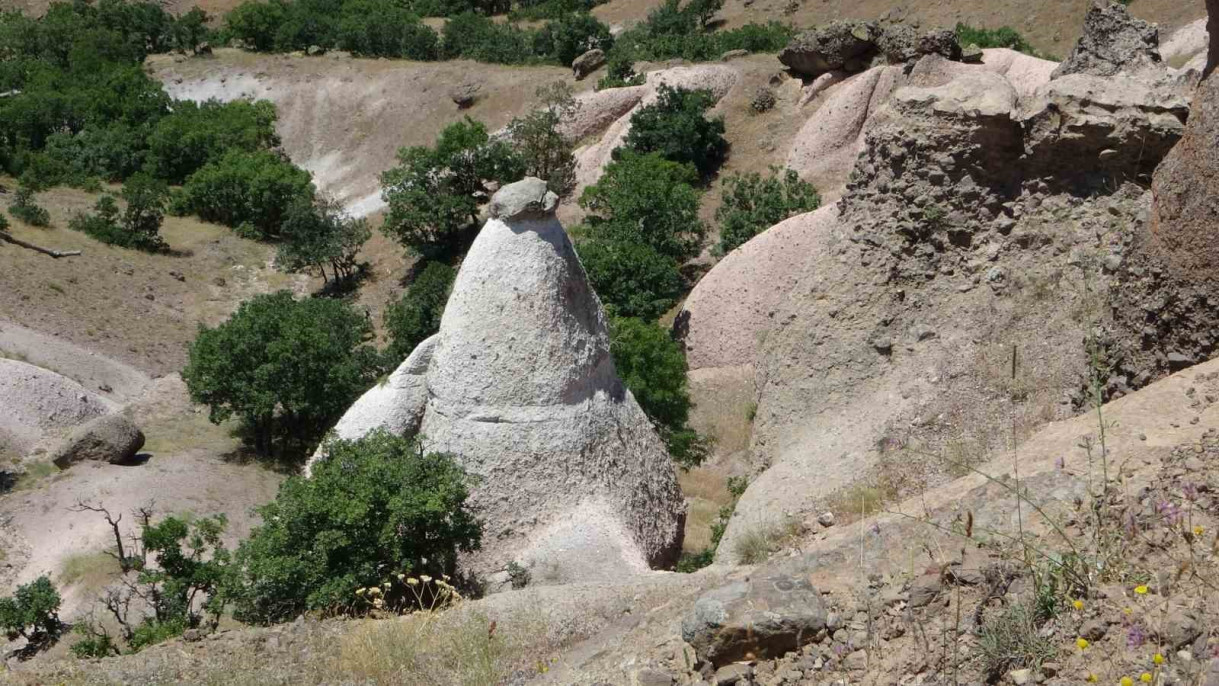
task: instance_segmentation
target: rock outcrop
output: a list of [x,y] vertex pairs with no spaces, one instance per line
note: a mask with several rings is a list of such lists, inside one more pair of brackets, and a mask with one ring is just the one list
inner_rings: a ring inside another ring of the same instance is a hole
[[1068,57],[1054,72],[1053,78],[1082,73],[1108,77],[1123,72],[1131,74],[1150,69],[1159,71],[1163,68],[1159,48],[1159,31],[1155,25],[1132,17],[1124,5],[1108,0],[1091,0],[1085,19],[1083,33]]
[[592,49],[578,56],[572,63],[573,74],[576,80],[581,80],[598,69],[606,63],[606,56],[604,51],[600,49]]
[[682,622],[682,639],[695,649],[697,656],[717,667],[739,660],[773,658],[795,651],[819,638],[818,633],[826,628],[827,610],[819,592],[805,578],[766,574],[734,582],[712,590],[700,597]]
[[510,561],[532,569],[534,584],[608,579],[674,563],[679,552],[686,509],[665,446],[632,396],[618,379],[610,353],[606,319],[565,231],[553,214],[558,200],[539,179],[529,178],[500,189],[491,201],[490,217],[461,265],[438,334],[423,345],[392,376],[387,389],[373,389],[341,420],[339,434],[352,436],[382,425],[404,430],[417,425],[428,450],[452,453],[477,480],[470,501],[484,523],[483,549],[466,561],[466,567],[496,584]]
[[59,469],[66,469],[77,462],[88,461],[103,461],[111,464],[124,465],[132,464],[145,442],[145,435],[133,422],[121,414],[116,413],[98,417],[74,429],[52,453],[51,460]]
[[796,36],[779,54],[779,60],[794,72],[808,78],[815,78],[827,72],[842,71],[849,73],[864,71],[878,63],[900,64],[914,60],[924,55],[937,54],[949,59],[961,60],[962,49],[958,42],[956,32],[951,29],[936,29],[921,32],[906,24],[896,23],[880,25],[876,22],[843,20],[834,22]]
[[[1109,365],[1114,376],[1135,389],[1161,374],[1210,359],[1219,347],[1219,247],[1215,244],[1219,229],[1219,110],[1219,79],[1212,73],[1202,81],[1193,96],[1193,107],[1182,138],[1157,168],[1152,181],[1153,204],[1148,227],[1131,239],[1120,273],[1121,285],[1113,297],[1114,326],[1109,344]],[[1219,13],[1219,8],[1212,8],[1211,20]],[[1212,32],[1212,47],[1219,42]]]

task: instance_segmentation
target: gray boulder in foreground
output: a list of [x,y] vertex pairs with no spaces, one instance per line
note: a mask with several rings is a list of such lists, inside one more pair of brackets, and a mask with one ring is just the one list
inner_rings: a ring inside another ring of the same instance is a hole
[[606,317],[567,235],[554,215],[557,199],[538,178],[528,178],[500,189],[490,202],[491,215],[467,255],[458,274],[437,335],[420,346],[382,387],[374,388],[354,404],[335,429],[342,438],[356,438],[379,426],[400,432],[418,430],[426,450],[453,454],[473,477],[470,502],[484,524],[482,549],[461,560],[465,569],[493,580],[512,562],[529,569],[533,583],[610,580],[674,563],[680,552],[686,508],[666,446],[617,375],[610,352]]
[[74,429],[53,452],[51,458],[53,463],[61,469],[65,469],[75,463],[88,460],[102,461],[122,465],[132,463],[136,455],[145,443],[145,436],[135,424],[121,414],[108,414],[94,419]]
[[782,575],[775,575],[734,582],[708,592],[699,598],[682,623],[682,638],[694,648],[698,657],[718,667],[739,660],[776,658],[818,639],[818,633],[826,627],[827,611],[820,594],[806,579]]

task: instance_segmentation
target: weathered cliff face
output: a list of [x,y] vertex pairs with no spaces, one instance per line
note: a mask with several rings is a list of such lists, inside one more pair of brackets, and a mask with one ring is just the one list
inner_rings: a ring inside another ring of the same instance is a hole
[[[714,268],[692,295],[682,320],[693,360],[710,366],[755,365],[758,402],[750,450],[757,477],[740,501],[718,554],[720,561],[733,561],[736,541],[749,532],[817,514],[832,492],[862,479],[883,494],[949,478],[966,462],[984,459],[1011,439],[1012,425],[1021,436],[1048,420],[1069,416],[1081,406],[1089,374],[1088,340],[1112,319],[1105,303],[1130,239],[1145,222],[1151,195],[1131,181],[1144,180],[1182,134],[1188,107],[1188,82],[1155,59],[1153,39],[1081,64],[1071,73],[1018,88],[1000,68],[949,63],[938,56],[925,57],[896,79],[883,98],[867,97],[862,149],[837,206],[776,226],[777,235],[794,233],[810,248],[802,260],[775,260],[773,252],[791,249],[764,235]],[[783,272],[786,294],[765,293],[743,314],[740,336],[726,335],[706,304],[733,298],[734,280],[716,271],[740,272],[743,260],[799,265]],[[1156,376],[1138,380],[1117,374],[1100,381],[1115,395]],[[1020,362],[1015,379],[1010,372],[1013,347]],[[1117,31],[1123,12],[1102,25]],[[1138,66],[1107,75],[1115,63]],[[1147,30],[1125,16],[1135,34]]]
[[371,389],[337,425],[339,436],[352,439],[382,425],[398,432],[419,430],[427,450],[453,453],[476,480],[471,499],[485,527],[482,550],[467,560],[467,568],[497,584],[508,580],[504,568],[512,561],[530,570],[535,584],[609,578],[674,563],[680,550],[686,508],[667,451],[646,416],[618,378],[610,354],[606,317],[563,228],[553,214],[557,200],[538,179],[527,179],[501,189],[492,200],[490,217],[462,264],[438,334],[421,345],[384,386]]

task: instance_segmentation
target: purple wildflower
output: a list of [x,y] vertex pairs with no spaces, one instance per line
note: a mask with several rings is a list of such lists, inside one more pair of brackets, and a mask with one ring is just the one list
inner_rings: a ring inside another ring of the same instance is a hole
[[1198,496],[1198,488],[1196,484],[1192,482],[1187,482],[1183,487],[1183,492],[1186,499],[1192,502],[1196,500]]
[[1141,647],[1146,641],[1146,633],[1140,623],[1134,623],[1129,628],[1127,632],[1126,642],[1128,649],[1136,649]]
[[1170,501],[1162,501],[1156,506],[1156,510],[1170,527],[1178,524],[1181,520],[1183,515],[1179,507],[1174,503]]

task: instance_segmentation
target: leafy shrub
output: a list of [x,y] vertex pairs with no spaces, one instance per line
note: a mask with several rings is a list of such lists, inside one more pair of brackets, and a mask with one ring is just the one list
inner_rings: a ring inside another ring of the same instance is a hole
[[756,173],[731,175],[724,183],[723,203],[716,213],[716,219],[720,226],[720,240],[717,251],[724,255],[742,245],[756,235],[789,217],[816,209],[820,204],[820,197],[812,185],[801,180],[795,171],[789,169],[780,174],[778,167],[772,167],[770,175],[765,178]]
[[[115,548],[109,552],[118,562],[124,576],[123,583],[107,589],[102,605],[112,616],[129,648],[135,651],[181,634],[187,629],[203,626],[214,631],[228,602],[222,591],[229,577],[230,556],[220,540],[228,521],[223,514],[188,521],[170,515],[154,525],[151,507],[139,507],[135,512],[140,528],[139,535],[126,540],[119,526],[122,517],[115,519],[105,507],[79,501],[75,510],[102,513],[113,532]],[[76,631],[84,637],[71,651],[79,657],[102,657],[119,652],[118,644],[105,628],[90,616],[76,626]],[[133,600],[144,616],[130,616]]]
[[471,236],[480,203],[488,198],[487,182],[493,181],[504,184],[524,177],[524,163],[508,143],[498,140],[492,141],[484,125],[468,118],[443,129],[434,148],[419,146],[399,149],[398,156],[399,166],[381,174],[382,196],[389,206],[382,230],[416,253],[429,258],[442,258],[462,253]]
[[482,530],[466,503],[468,492],[465,473],[447,454],[424,454],[417,441],[378,430],[358,441],[334,441],[326,444],[326,457],[313,466],[311,478],[291,477],[282,484],[275,501],[259,509],[263,523],[236,552],[237,580],[229,594],[235,599],[235,618],[259,624],[287,620],[307,610],[338,612],[351,605],[353,589],[379,585],[391,574],[455,575],[458,552],[478,549]]
[[34,191],[30,186],[23,183],[18,188],[15,194],[13,203],[9,206],[9,214],[29,225],[39,227],[48,227],[50,223],[50,217],[48,211],[37,204],[34,199]]
[[384,313],[384,325],[390,340],[386,353],[388,360],[387,366],[397,366],[424,340],[438,331],[440,323],[457,271],[442,262],[429,262],[399,301],[390,305]]
[[565,195],[571,192],[576,183],[575,173],[576,161],[573,152],[573,144],[560,133],[559,126],[564,119],[570,117],[579,107],[569,86],[561,81],[537,88],[536,93],[543,106],[522,117],[514,118],[508,127],[509,136],[517,153],[522,159],[525,175],[537,177],[546,181],[549,189],[559,195]]
[[1007,48],[1037,57],[1043,57],[1019,32],[1008,26],[992,29],[971,26],[964,23],[959,23],[955,26],[959,44],[964,46],[975,44],[981,48]]
[[727,31],[708,31],[710,20],[722,5],[718,0],[697,0],[682,7],[679,0],[667,0],[651,10],[646,20],[620,35],[615,43],[615,51],[632,59],[658,61],[679,58],[695,61],[717,60],[724,52],[741,49],[753,52],[777,52],[787,45],[794,33],[793,27],[773,21],[767,24],[750,24]]
[[120,211],[113,195],[103,194],[94,205],[94,214],[78,213],[69,220],[68,227],[73,230],[81,232],[104,243],[122,246],[127,244],[129,237],[119,224],[118,218]]
[[596,84],[596,90],[619,87],[642,85],[646,80],[644,76],[635,72],[633,59],[624,51],[611,51],[607,57],[607,67],[606,74]]
[[309,173],[293,165],[275,153],[263,150],[252,152],[230,150],[220,159],[209,163],[191,175],[186,181],[176,202],[180,209],[206,220],[237,228],[246,237],[265,239],[277,237],[289,208],[302,201],[312,201],[314,190]]
[[649,245],[660,254],[681,262],[698,254],[705,230],[698,216],[700,197],[693,184],[698,179],[692,165],[669,161],[656,154],[641,154],[629,149],[619,149],[598,183],[586,188],[580,199],[581,206],[591,214],[586,218],[587,236]]
[[708,178],[722,162],[729,146],[723,136],[724,123],[722,118],[706,119],[705,112],[715,104],[710,92],[699,90],[675,89],[663,83],[659,88],[656,102],[640,109],[631,119],[631,128],[625,140],[624,147],[643,153],[656,152],[670,161],[692,164],[703,179]]
[[686,468],[697,466],[704,460],[708,452],[706,443],[696,439],[695,433],[687,425],[691,403],[688,392],[686,360],[680,344],[671,337],[669,332],[657,325],[634,318],[616,318],[611,320],[611,351],[618,374],[667,443],[673,459]]
[[338,202],[328,198],[317,198],[311,202],[301,197],[290,206],[281,228],[282,240],[277,253],[276,267],[290,273],[317,269],[324,280],[328,279],[326,269],[328,264],[331,270],[330,276],[337,280],[349,279],[358,269],[357,252],[372,234],[366,221],[347,216]]
[[562,65],[569,65],[578,57],[589,50],[596,49],[608,50],[612,47],[613,39],[607,26],[588,13],[574,13],[551,20],[533,35],[533,51],[535,55],[557,62]]
[[131,247],[152,251],[164,249],[165,244],[159,234],[164,215],[168,190],[164,183],[143,174],[137,174],[128,179],[121,192],[121,196],[126,204],[122,221],[123,227],[131,237]]
[[249,102],[241,100],[226,103],[210,100],[200,104],[188,101],[176,103],[173,112],[157,121],[147,141],[147,172],[172,184],[181,184],[193,173],[210,162],[218,161],[228,152],[234,150],[252,152],[277,146],[280,142],[275,130],[276,114],[274,105],[268,101]]
[[435,31],[420,22],[418,18],[400,5],[390,0],[349,0],[343,3],[338,32],[338,44],[340,48],[359,55],[390,57],[403,57],[416,60],[435,60],[439,54],[439,40]]
[[58,612],[61,601],[60,596],[47,576],[41,576],[34,581],[17,587],[16,591],[12,596],[0,598],[0,628],[10,641],[22,636],[32,643],[41,643],[55,640],[60,634],[63,626],[58,617]]
[[189,352],[189,361],[182,375],[194,402],[209,405],[211,422],[220,423],[234,414],[243,420],[258,454],[270,455],[276,438],[282,438],[281,449],[309,449],[379,373],[377,352],[362,342],[372,333],[366,318],[343,302],[327,299],[294,300],[290,291],[281,291],[247,300],[229,320],[215,328],[202,327]]

